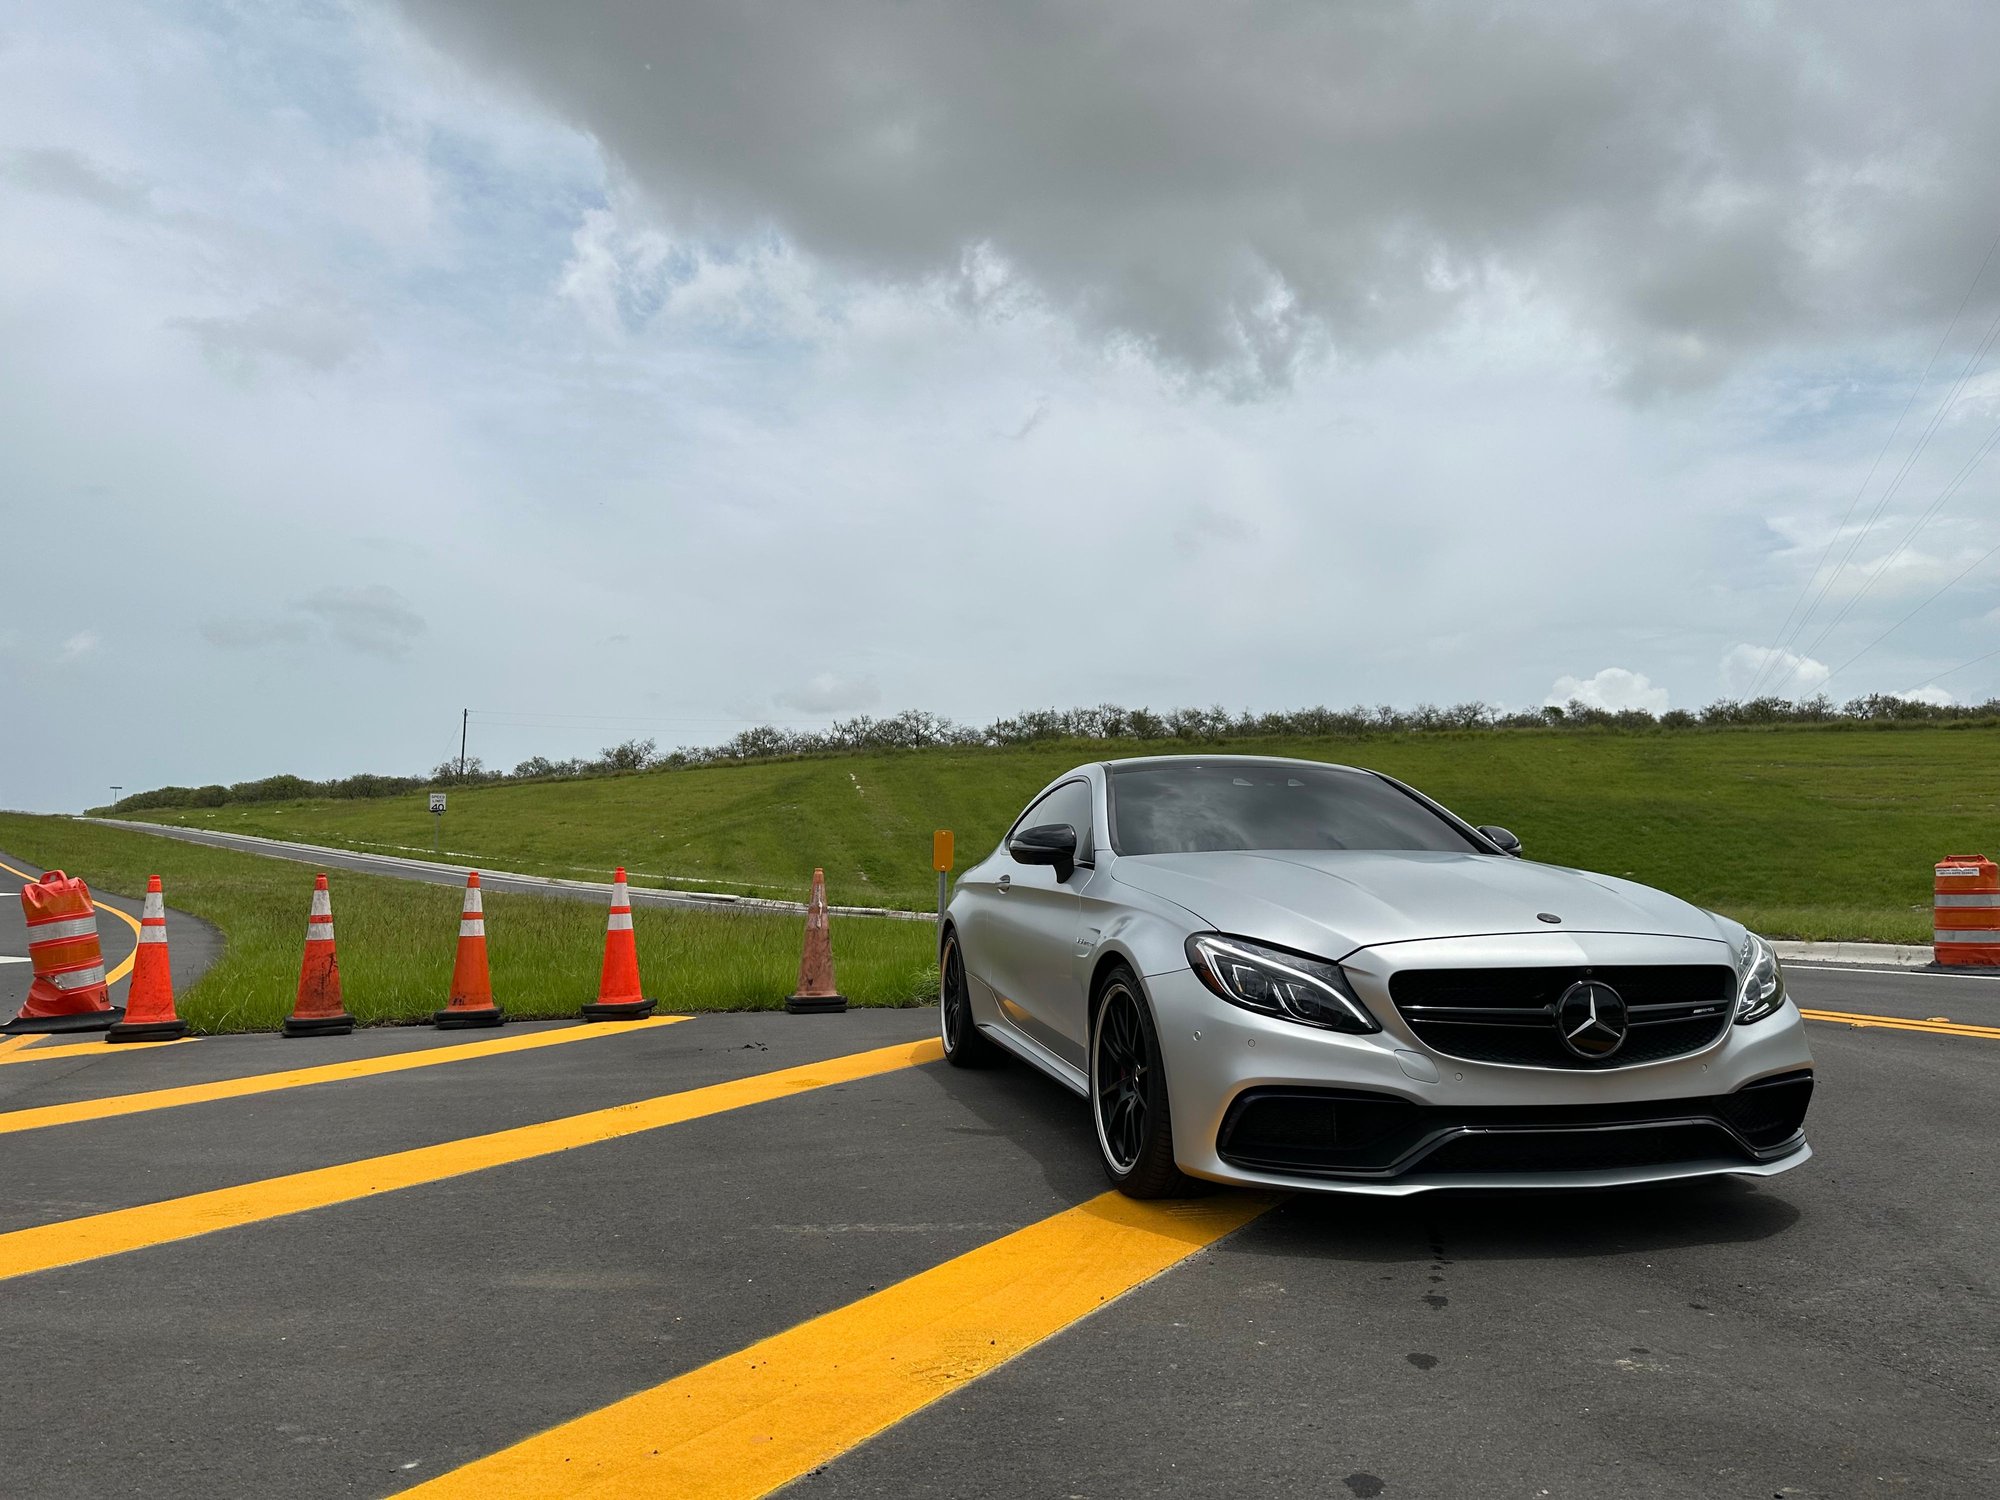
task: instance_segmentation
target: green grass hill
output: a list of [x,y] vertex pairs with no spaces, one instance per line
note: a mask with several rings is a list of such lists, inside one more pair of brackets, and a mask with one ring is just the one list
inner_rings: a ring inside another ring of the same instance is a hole
[[[1506,824],[1523,838],[1530,858],[1635,877],[1737,917],[1774,936],[1927,942],[1930,866],[1940,855],[2000,846],[2000,740],[1990,728],[1841,726],[1627,733],[1509,730],[1326,739],[1232,741],[1210,752],[1288,755],[1371,766],[1410,781],[1474,822]],[[765,895],[800,896],[815,865],[825,866],[833,901],[928,908],[935,896],[928,855],[933,828],[956,831],[961,869],[992,847],[1027,796],[1061,771],[1086,759],[1201,749],[1176,740],[1152,746],[1127,742],[852,754],[452,789],[442,835],[448,859],[525,872],[596,878],[623,862],[637,882]],[[430,855],[433,829],[422,792],[381,799],[324,799],[140,812],[132,817],[423,857]]]

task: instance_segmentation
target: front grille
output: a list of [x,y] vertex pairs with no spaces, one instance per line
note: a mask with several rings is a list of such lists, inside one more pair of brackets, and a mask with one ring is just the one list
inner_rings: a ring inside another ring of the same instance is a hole
[[1231,1165],[1282,1174],[1386,1180],[1416,1169],[1426,1173],[1570,1171],[1731,1159],[1752,1163],[1774,1159],[1796,1150],[1814,1079],[1810,1070],[1765,1079],[1726,1095],[1606,1103],[1487,1106],[1421,1105],[1401,1097],[1353,1090],[1263,1087],[1247,1090],[1233,1101],[1218,1132],[1217,1153]]
[[[1391,977],[1389,991],[1400,1015],[1424,1044],[1440,1054],[1467,1060],[1564,1069],[1616,1069],[1688,1055],[1715,1043],[1731,1021],[1736,980],[1732,968],[1721,965],[1527,967],[1404,971]],[[1606,1059],[1580,1058],[1566,1047],[1554,1022],[1556,1001],[1571,985],[1588,977],[1615,988],[1627,1004],[1630,1028],[1624,1044]]]
[[1510,1173],[1588,1171],[1667,1165],[1718,1158],[1742,1160],[1742,1149],[1714,1124],[1697,1124],[1569,1132],[1503,1131],[1458,1136],[1427,1155],[1420,1164],[1423,1173]]

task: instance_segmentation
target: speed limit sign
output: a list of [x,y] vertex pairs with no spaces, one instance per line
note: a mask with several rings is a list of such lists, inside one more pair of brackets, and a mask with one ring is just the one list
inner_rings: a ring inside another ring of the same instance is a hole
[[429,811],[434,814],[442,814],[446,809],[446,793],[439,791],[429,792]]

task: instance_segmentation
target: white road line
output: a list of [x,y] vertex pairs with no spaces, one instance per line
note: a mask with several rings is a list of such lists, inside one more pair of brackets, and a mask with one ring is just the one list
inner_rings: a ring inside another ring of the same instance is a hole
[[1786,963],[1787,971],[1798,970],[1817,976],[1840,974],[1905,978],[1964,980],[1987,982],[2000,978],[2000,968],[1992,974],[1953,973],[1930,970],[1900,969],[1876,969],[1824,964],[1811,964],[1794,960]]
[[0,955],[0,964],[17,963],[28,963],[32,961],[29,957],[5,955]]

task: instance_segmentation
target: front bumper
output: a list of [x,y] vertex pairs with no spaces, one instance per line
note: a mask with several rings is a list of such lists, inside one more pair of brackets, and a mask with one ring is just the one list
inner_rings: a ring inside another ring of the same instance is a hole
[[[1387,999],[1388,965],[1369,965],[1364,954],[1349,974],[1384,1030],[1363,1036],[1326,1032],[1240,1009],[1219,1000],[1187,969],[1147,976],[1166,1071],[1178,1164],[1189,1175],[1239,1185],[1399,1196],[1440,1189],[1605,1187],[1722,1175],[1772,1176],[1803,1164],[1812,1154],[1796,1124],[1805,1104],[1795,1090],[1785,1109],[1745,1112],[1744,1100],[1776,1101],[1778,1092],[1741,1092],[1794,1074],[1810,1078],[1812,1063],[1801,1017],[1789,1002],[1761,1023],[1728,1026],[1713,1044],[1689,1056],[1630,1067],[1584,1071],[1475,1062],[1443,1056],[1422,1045]],[[1622,939],[1623,961],[1646,961],[1661,940]],[[1318,1126],[1313,1112],[1344,1097],[1361,1106]],[[1295,1100],[1285,1122],[1257,1105],[1278,1098]],[[1613,962],[1598,938],[1596,962]]]

